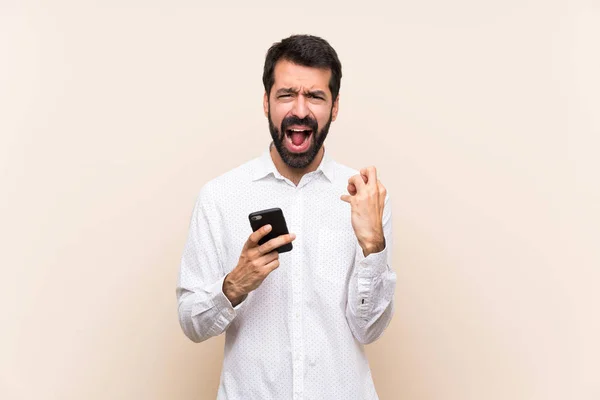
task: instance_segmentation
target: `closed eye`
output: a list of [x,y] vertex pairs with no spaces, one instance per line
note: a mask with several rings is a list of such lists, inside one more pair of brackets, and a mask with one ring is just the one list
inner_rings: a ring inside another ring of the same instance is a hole
[[306,97],[311,99],[315,99],[323,101],[325,101],[326,97],[324,93],[322,91],[318,90],[317,91],[307,92],[305,94]]

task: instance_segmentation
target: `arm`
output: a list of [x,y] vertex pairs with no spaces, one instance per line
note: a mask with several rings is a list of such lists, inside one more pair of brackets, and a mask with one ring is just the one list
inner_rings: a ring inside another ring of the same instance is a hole
[[356,247],[356,253],[354,269],[349,282],[348,297],[346,308],[346,319],[353,334],[358,341],[363,344],[370,344],[379,338],[390,323],[394,310],[393,298],[396,284],[396,274],[391,268],[393,239],[391,202],[386,194],[382,220],[384,236],[384,248],[380,251],[368,254],[365,258],[363,251],[357,240]]
[[179,276],[176,292],[178,303],[179,322],[185,335],[191,340],[198,343],[223,333],[231,323],[240,309],[245,304],[243,301],[234,307],[223,291],[223,287],[225,276],[218,251],[217,238],[213,229],[217,221],[212,216],[216,215],[214,205],[208,195],[208,189],[206,185],[200,192],[193,211],[187,239],[181,260]]

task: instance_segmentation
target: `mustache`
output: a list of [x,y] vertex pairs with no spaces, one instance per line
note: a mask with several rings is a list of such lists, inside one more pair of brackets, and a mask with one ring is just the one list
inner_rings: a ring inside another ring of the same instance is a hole
[[293,125],[301,125],[308,126],[312,131],[314,133],[318,132],[318,122],[314,119],[308,116],[304,117],[305,118],[300,118],[296,116],[290,116],[285,118],[284,118],[281,124],[281,132],[284,136],[289,127]]

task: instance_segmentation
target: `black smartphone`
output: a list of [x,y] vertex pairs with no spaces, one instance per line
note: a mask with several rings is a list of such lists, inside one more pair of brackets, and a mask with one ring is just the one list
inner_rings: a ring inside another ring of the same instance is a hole
[[[261,245],[268,241],[281,235],[287,234],[289,233],[285,219],[282,210],[279,208],[272,208],[254,212],[248,215],[253,232],[265,225],[270,224],[272,228],[269,233],[259,240],[259,245]],[[293,247],[291,242],[275,249],[278,253],[289,252]]]

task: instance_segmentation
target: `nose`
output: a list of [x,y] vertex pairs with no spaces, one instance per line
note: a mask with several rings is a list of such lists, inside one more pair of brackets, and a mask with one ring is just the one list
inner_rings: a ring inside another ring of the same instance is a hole
[[305,97],[301,94],[299,94],[296,98],[294,104],[293,111],[292,109],[292,114],[301,119],[302,119],[309,115],[309,110],[308,103]]

